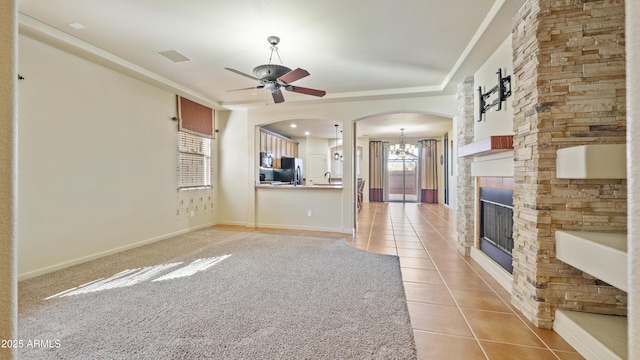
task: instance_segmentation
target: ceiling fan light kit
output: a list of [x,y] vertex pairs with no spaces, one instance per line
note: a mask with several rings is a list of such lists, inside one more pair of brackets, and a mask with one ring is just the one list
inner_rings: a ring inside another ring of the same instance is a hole
[[280,103],[285,101],[281,89],[283,88],[287,91],[320,97],[324,96],[327,93],[323,90],[320,90],[290,85],[292,83],[310,75],[308,71],[300,68],[293,70],[283,65],[271,64],[271,60],[274,50],[279,57],[276,46],[280,40],[277,36],[271,36],[267,39],[271,46],[271,53],[269,63],[265,65],[259,65],[253,69],[254,76],[229,68],[224,68],[239,75],[244,76],[259,82],[257,86],[226,91],[235,91],[253,89],[260,89],[264,88],[270,91],[275,103]]

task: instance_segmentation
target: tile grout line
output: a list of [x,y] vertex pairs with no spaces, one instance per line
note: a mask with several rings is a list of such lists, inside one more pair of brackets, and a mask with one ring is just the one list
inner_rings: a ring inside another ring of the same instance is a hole
[[[452,293],[449,287],[444,280],[438,267],[433,261],[433,259],[430,254],[425,245],[422,241],[418,235],[418,238],[424,249],[424,250],[436,269],[441,280],[454,303],[456,308],[464,320],[475,341],[485,357],[486,360],[489,360],[489,358],[483,347],[482,347],[476,334],[471,327],[467,319],[462,312],[458,303]],[[407,217],[412,228],[415,233],[415,227],[411,220]],[[432,227],[435,228],[425,217],[421,217]],[[406,213],[403,207],[403,213],[406,217]],[[415,329],[412,324],[412,330],[418,330],[420,329]],[[442,236],[436,229],[438,235]],[[448,335],[450,334],[438,333],[444,335]],[[394,242],[395,240],[395,234],[394,236]]]
[[[452,299],[456,307],[463,318],[475,340],[486,359],[489,358],[478,337],[471,327],[469,321],[462,311],[462,310],[452,293],[451,289],[443,279],[441,268],[434,263],[430,253],[425,244],[424,240],[418,233],[416,229],[416,225],[422,225],[423,220],[427,226],[435,231],[438,237],[446,243],[449,250],[452,251],[469,266],[471,272],[478,276],[483,283],[487,285],[493,295],[498,297],[503,304],[509,309],[509,313],[499,312],[506,314],[513,314],[543,345],[543,347],[491,340],[482,340],[493,343],[498,343],[521,347],[536,349],[545,349],[551,352],[555,358],[560,359],[559,352],[563,352],[562,348],[555,350],[544,341],[541,336],[537,334],[515,310],[487,281],[470,262],[467,258],[459,254],[449,239],[443,236],[443,232],[451,233],[452,229],[442,230],[435,226],[427,217],[427,215],[433,215],[451,227],[448,220],[431,209],[417,209],[418,218],[413,220],[408,215],[407,209],[403,203],[402,212],[402,219],[407,219],[414,233],[417,237],[428,258],[432,263],[434,267]],[[392,229],[393,238],[397,256],[398,247],[396,235],[397,230],[394,224],[400,225],[391,206],[386,207]],[[412,330],[414,331],[438,334],[455,337],[470,338],[462,336],[417,329],[412,326]],[[381,209],[376,205],[374,213],[374,218],[380,218]],[[372,235],[370,230],[368,241],[369,245]],[[424,303],[419,301],[411,301],[407,300],[407,302],[418,303]],[[407,283],[422,283],[408,281]],[[372,218],[372,231],[374,222]]]
[[[494,287],[489,284],[485,279],[474,267],[470,266],[470,267],[486,285],[490,288],[494,295],[496,295],[501,301],[503,303],[507,306],[512,314],[516,316],[521,323],[543,344],[545,348],[551,352],[556,358],[561,359],[552,348],[527,324],[517,312],[512,309],[512,305],[506,301],[500,296],[498,294]],[[470,265],[468,260],[464,256],[462,258],[465,262]],[[525,346],[526,345],[514,344],[515,345]],[[445,241],[450,245],[449,241]]]
[[[420,237],[419,236],[420,241],[423,245],[427,254],[432,261],[434,266],[454,303],[456,308],[464,320],[469,330],[473,336],[473,338],[485,357],[486,360],[489,360],[489,357],[484,348],[481,344],[479,339],[476,333],[471,326],[467,318],[462,311],[458,302],[451,291],[449,286],[444,279],[441,271],[439,267],[433,260],[432,256]],[[421,213],[420,214],[423,220],[430,226],[435,229],[438,235],[448,244],[448,241],[446,241],[438,229]]]
[[[459,257],[468,264],[470,268],[489,288],[493,294],[499,298],[501,302],[505,304],[509,310],[511,314],[515,315],[518,320],[543,344],[545,348],[553,354],[556,358],[560,360],[560,358],[552,348],[526,323],[518,313],[513,310],[511,305],[504,300],[497,292],[474,267],[470,266],[469,261],[464,257],[457,253],[457,250],[445,239],[437,228],[420,212],[424,220],[432,226],[440,236]],[[480,344],[479,340],[473,331],[468,321],[451,292],[448,285],[445,283],[446,287],[463,317],[467,323],[482,350],[484,353],[484,349]],[[505,343],[513,345],[530,347],[522,344]],[[435,266],[440,276],[442,277],[441,273],[437,265],[434,263]],[[427,253],[430,255],[427,249]]]
[[377,206],[375,206],[374,209],[373,214],[371,218],[371,224],[368,235],[367,242],[366,251],[369,251],[369,248],[371,240],[371,236],[373,231],[373,227],[375,223],[375,219],[377,211]]

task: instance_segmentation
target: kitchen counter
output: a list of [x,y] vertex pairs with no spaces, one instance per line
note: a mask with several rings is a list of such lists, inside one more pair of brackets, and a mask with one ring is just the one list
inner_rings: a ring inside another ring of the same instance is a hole
[[344,194],[342,184],[292,185],[288,184],[256,184],[254,189],[256,202],[255,223],[256,227],[310,230],[315,231],[344,232],[342,206]]
[[324,184],[302,185],[293,185],[286,183],[282,184],[260,184],[255,186],[256,189],[277,189],[298,190],[342,190],[342,184]]

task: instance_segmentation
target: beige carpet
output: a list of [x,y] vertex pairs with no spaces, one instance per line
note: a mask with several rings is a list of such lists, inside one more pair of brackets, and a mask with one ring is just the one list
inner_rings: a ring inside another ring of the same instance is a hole
[[398,257],[373,254],[352,248],[339,238],[205,229],[114,255],[19,283],[19,337],[25,343],[18,353],[21,359],[416,359],[415,346],[408,314]]

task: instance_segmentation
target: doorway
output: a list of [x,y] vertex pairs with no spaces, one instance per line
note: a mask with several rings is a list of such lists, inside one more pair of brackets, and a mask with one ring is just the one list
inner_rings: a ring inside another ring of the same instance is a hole
[[327,165],[327,155],[323,153],[309,153],[308,157],[307,176],[307,184],[320,184],[325,182],[328,180],[324,177],[328,168]]
[[387,187],[388,201],[405,202],[418,202],[418,159],[410,156],[399,156],[394,153],[388,155],[387,164]]

